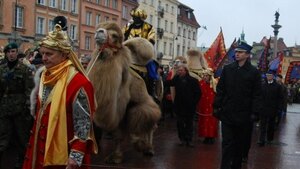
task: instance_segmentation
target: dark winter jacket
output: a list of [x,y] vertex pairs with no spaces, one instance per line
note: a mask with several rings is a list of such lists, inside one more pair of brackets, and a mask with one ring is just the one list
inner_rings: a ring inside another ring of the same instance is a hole
[[259,71],[247,61],[241,68],[236,61],[235,62],[225,66],[223,70],[219,81],[217,87],[217,92],[214,103],[214,110],[219,110],[213,114],[224,123],[235,125],[242,125],[256,118],[261,108],[261,77]]
[[187,74],[185,77],[181,78],[177,75],[173,78],[170,85],[175,87],[175,89],[174,110],[177,115],[181,116],[192,116],[194,115],[196,110],[196,106],[199,100],[201,95],[201,91],[198,82],[198,80],[192,77]]
[[262,99],[263,97],[262,104],[262,110],[260,114],[261,116],[265,116],[270,117],[275,116],[279,113],[278,112],[282,110],[282,98],[283,100],[282,90],[281,86],[274,80],[273,82],[269,84],[266,81],[266,83],[262,85]]

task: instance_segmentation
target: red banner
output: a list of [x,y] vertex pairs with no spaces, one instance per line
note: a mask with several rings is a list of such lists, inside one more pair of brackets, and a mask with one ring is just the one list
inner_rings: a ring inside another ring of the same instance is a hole
[[226,54],[226,50],[224,41],[224,37],[222,31],[223,30],[221,30],[217,37],[209,49],[205,52],[204,56],[207,61],[209,67],[216,71],[219,65],[222,61]]

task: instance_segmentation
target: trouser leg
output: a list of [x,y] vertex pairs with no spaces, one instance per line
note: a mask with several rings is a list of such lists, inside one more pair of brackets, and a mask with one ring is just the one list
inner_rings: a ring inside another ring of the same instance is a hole
[[276,117],[270,117],[268,122],[267,135],[267,141],[273,141],[274,137],[275,123]]
[[185,140],[184,129],[185,131],[185,126],[184,119],[182,117],[178,116],[177,117],[177,130],[178,136],[181,141],[184,141]]
[[193,126],[194,119],[193,121],[194,117],[195,116],[191,116],[189,117],[185,117],[185,137],[187,142],[191,142],[193,137],[193,133],[194,125]]
[[248,156],[249,151],[251,146],[252,135],[253,127],[253,123],[250,123],[248,127],[246,128],[246,132],[245,143],[243,147],[243,158],[247,158]]
[[221,169],[231,169],[231,164],[233,159],[234,147],[234,137],[235,139],[234,127],[230,125],[226,124],[222,122],[222,156],[221,165]]
[[260,122],[260,133],[259,142],[263,144],[264,144],[266,140],[264,139],[266,139],[267,127],[267,118],[265,117],[261,117]]

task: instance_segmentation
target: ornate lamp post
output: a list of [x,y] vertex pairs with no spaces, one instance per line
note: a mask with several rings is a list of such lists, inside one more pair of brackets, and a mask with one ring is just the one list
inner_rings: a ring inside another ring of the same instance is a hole
[[279,30],[282,26],[278,24],[279,20],[279,17],[280,15],[278,11],[276,11],[275,16],[275,23],[274,25],[270,25],[273,27],[274,31],[273,30],[274,34],[274,53],[273,58],[276,58],[277,56],[277,36],[279,32]]

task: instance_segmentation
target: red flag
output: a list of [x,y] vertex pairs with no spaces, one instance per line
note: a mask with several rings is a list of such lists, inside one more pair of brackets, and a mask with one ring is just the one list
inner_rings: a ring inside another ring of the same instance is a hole
[[281,74],[282,70],[282,67],[284,56],[282,51],[278,53],[279,57],[278,55],[279,59],[279,63],[277,71],[277,74]]
[[221,28],[221,30],[217,37],[209,49],[205,52],[204,56],[207,61],[209,67],[216,71],[219,65],[225,56],[226,54],[226,50],[224,41],[224,37]]

